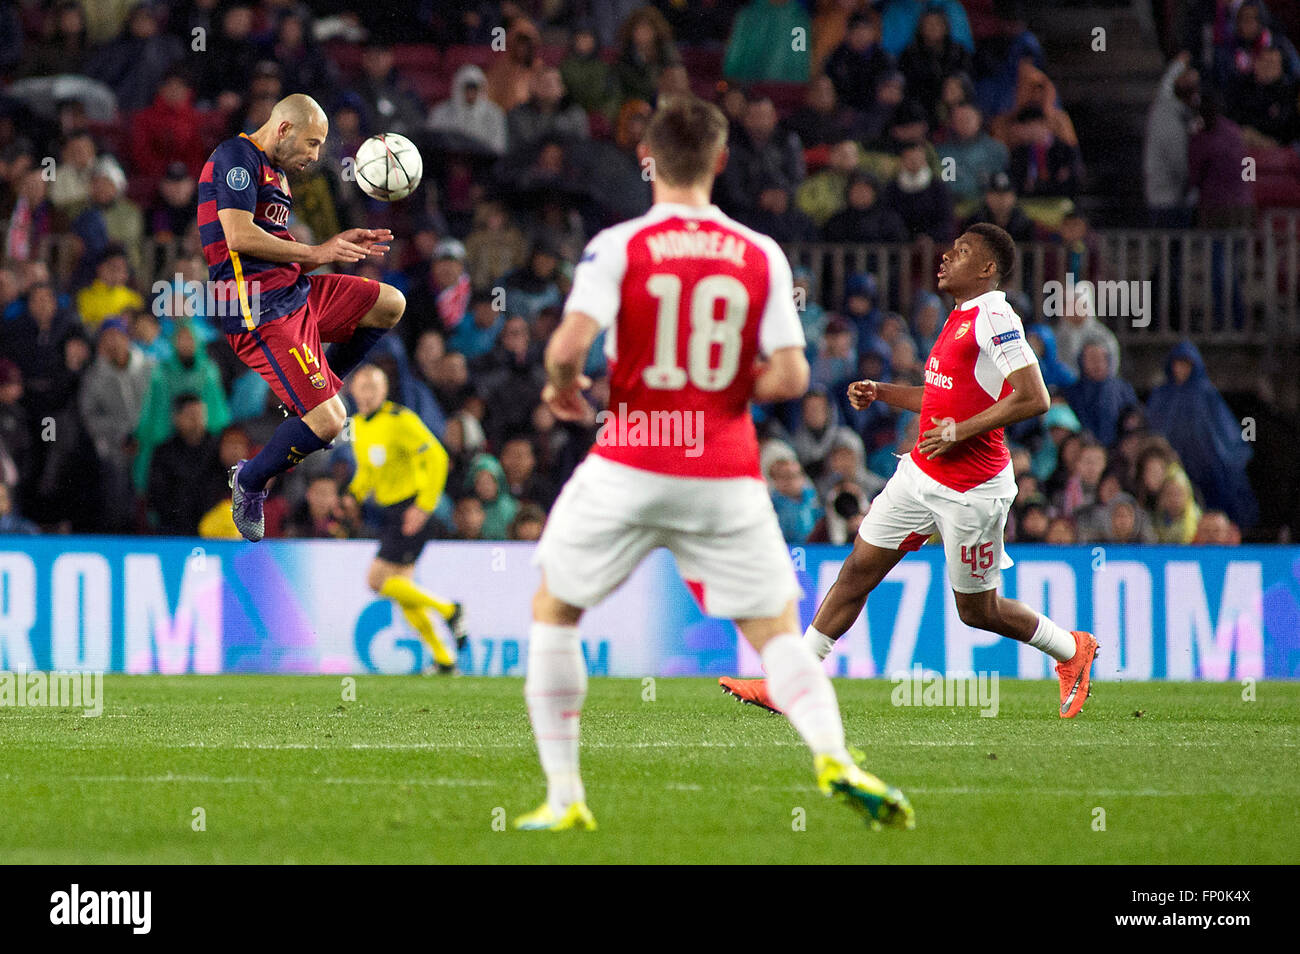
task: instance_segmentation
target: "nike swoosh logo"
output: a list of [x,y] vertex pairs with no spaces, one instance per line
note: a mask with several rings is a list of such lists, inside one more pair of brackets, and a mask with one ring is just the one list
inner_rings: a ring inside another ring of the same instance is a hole
[[1067,695],[1066,699],[1061,705],[1060,712],[1063,714],[1067,712],[1081,685],[1083,676],[1090,668],[1093,659],[1089,659],[1086,664],[1081,666],[1071,689]]
[[1065,714],[1069,709],[1076,695],[1082,680],[1084,671],[1082,667],[1070,691],[1067,695],[1066,699],[1061,705],[1060,710],[1061,714]]

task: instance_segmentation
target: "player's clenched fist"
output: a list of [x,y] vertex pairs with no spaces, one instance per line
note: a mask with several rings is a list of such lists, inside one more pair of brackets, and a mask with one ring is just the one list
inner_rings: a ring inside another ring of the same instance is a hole
[[862,410],[868,407],[877,397],[877,383],[869,379],[851,383],[848,388],[848,396],[852,407],[856,410]]

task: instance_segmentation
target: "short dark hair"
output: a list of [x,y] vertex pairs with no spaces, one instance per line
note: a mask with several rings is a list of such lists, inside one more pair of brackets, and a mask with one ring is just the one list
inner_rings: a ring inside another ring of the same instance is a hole
[[998,283],[1000,284],[1008,278],[1014,269],[1015,259],[1015,243],[1007,231],[992,223],[977,223],[970,226],[966,232],[977,236],[985,243],[992,255],[998,271]]
[[191,391],[187,391],[179,394],[173,399],[172,406],[173,413],[178,413],[190,405],[196,403],[202,404],[203,403],[199,395]]
[[672,97],[668,104],[659,108],[653,115],[646,130],[644,140],[654,159],[657,173],[667,183],[680,186],[698,182],[710,175],[720,150],[726,145],[729,124],[721,110],[712,104],[693,96]]

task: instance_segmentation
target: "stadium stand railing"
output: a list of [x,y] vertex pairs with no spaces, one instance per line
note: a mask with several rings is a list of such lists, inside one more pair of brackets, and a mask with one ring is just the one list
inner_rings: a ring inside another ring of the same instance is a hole
[[[1097,229],[1094,241],[1076,263],[1075,282],[1092,279],[1095,311],[1122,344],[1165,345],[1187,337],[1201,345],[1292,346],[1300,344],[1300,210],[1276,210],[1263,214],[1259,228],[1226,230]],[[834,312],[842,302],[847,279],[856,272],[869,271],[879,281],[879,308],[910,316],[916,293],[935,290],[935,272],[942,249],[924,237],[908,244],[795,243],[785,246],[792,265],[807,267],[814,277],[813,298]],[[1051,317],[1067,289],[1067,258],[1059,242],[1021,242],[1012,287],[1030,296],[1036,321]],[[142,248],[143,270],[136,283],[146,294],[155,280],[171,280],[182,255],[179,242],[146,241]],[[39,251],[57,282],[66,287],[75,270],[82,246],[76,238],[64,235],[46,238]],[[1150,307],[1140,314],[1134,304],[1139,300]]]
[[[1175,231],[1146,229],[1096,230],[1094,243],[1080,255],[1073,274],[1076,286],[1085,279],[1092,281],[1095,313],[1116,335],[1121,344],[1168,344],[1187,337],[1200,344],[1228,344],[1270,347],[1300,343],[1300,213],[1288,210],[1265,213],[1260,227],[1252,229]],[[935,290],[936,270],[942,248],[925,238],[907,244],[856,244],[802,243],[785,246],[792,265],[807,267],[815,279],[812,296],[833,311],[842,301],[847,278],[857,272],[872,272],[879,284],[879,307],[909,315],[917,292]],[[1012,287],[1030,296],[1037,319],[1060,314],[1061,296],[1067,293],[1067,257],[1059,242],[1021,242]]]

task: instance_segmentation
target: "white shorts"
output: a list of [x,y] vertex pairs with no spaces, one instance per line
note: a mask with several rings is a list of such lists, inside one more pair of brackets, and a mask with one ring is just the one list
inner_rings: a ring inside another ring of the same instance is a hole
[[802,594],[764,482],[750,478],[698,479],[655,474],[590,455],[579,465],[565,485],[547,521],[533,560],[544,572],[548,592],[569,605],[589,609],[618,587],[653,549],[664,546],[673,553],[682,576],[709,615],[734,619],[775,617]]
[[869,544],[886,549],[911,551],[919,548],[936,530],[942,538],[951,586],[956,592],[975,593],[997,588],[1002,570],[1014,564],[1003,548],[1006,518],[1017,491],[1011,464],[991,479],[962,493],[937,482],[917,466],[909,453],[901,458],[896,472],[873,502],[859,528],[859,536]]

